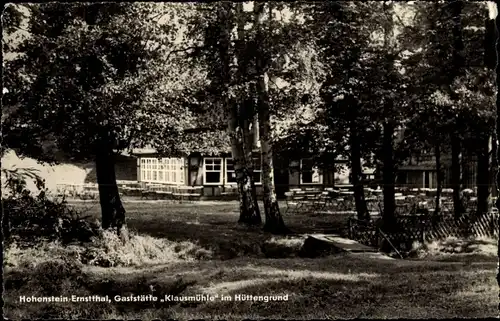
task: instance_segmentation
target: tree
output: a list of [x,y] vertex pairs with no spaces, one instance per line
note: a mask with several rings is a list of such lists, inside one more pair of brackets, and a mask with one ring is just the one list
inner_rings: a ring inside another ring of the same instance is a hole
[[[269,94],[268,85],[269,77],[267,71],[271,62],[267,48],[261,43],[255,51],[256,72],[257,76],[255,87],[257,95],[257,105],[261,151],[262,167],[263,196],[265,215],[265,223],[264,230],[274,233],[282,233],[287,232],[278,204],[274,183],[274,176],[273,157]],[[265,39],[267,35],[265,34],[264,17],[266,7],[264,3],[254,3],[254,25],[256,30],[255,39]],[[269,15],[268,20],[270,22],[272,18],[272,4],[268,4],[268,11]]]
[[[368,219],[369,215],[364,197],[364,188],[362,180],[362,158],[369,159],[378,138],[373,120],[373,107],[367,98],[370,84],[370,73],[365,70],[372,68],[366,58],[370,51],[371,33],[371,27],[374,23],[372,12],[373,8],[364,3],[333,2],[318,5],[313,15],[315,23],[322,21],[319,29],[318,46],[327,70],[327,75],[321,90],[321,95],[324,105],[324,122],[329,129],[331,138],[337,141],[339,152],[349,159],[356,209],[359,219]],[[347,135],[348,141],[342,140]]]
[[[460,136],[455,134],[459,130],[454,130],[451,136],[452,178],[453,199],[454,209],[454,215],[457,220],[460,217],[462,212],[464,211],[462,202],[460,198],[460,178],[461,174],[460,167],[460,153],[462,141],[461,141]],[[452,20],[453,18],[453,60],[454,70],[461,74],[464,62],[463,55],[464,44],[462,39],[461,20],[460,18],[463,5],[461,2],[457,1],[456,3],[451,3],[450,5],[453,9]],[[457,117],[456,122],[457,129],[461,128],[462,123],[460,117]]]
[[[244,23],[243,13],[241,9],[241,4],[219,4],[197,5],[198,13],[191,21],[191,29],[187,36],[192,39],[200,39],[197,49],[191,55],[193,64],[198,65],[207,70],[208,83],[205,88],[208,93],[204,99],[214,103],[210,105],[215,111],[223,115],[227,125],[227,132],[229,136],[239,194],[240,214],[239,222],[251,225],[258,225],[262,222],[257,202],[250,158],[252,146],[247,146],[251,140],[251,133],[246,125],[248,110],[243,98],[247,92],[245,81],[245,72],[242,52],[242,48],[235,45],[235,40],[232,34],[234,27],[238,28],[240,38],[243,30],[238,24]],[[243,39],[237,39],[241,47]]]
[[[412,107],[412,122],[416,122],[413,133],[420,137],[428,136],[427,119],[419,119],[421,115],[430,115],[439,130],[433,140],[444,147],[451,146],[451,162],[453,194],[455,217],[459,217],[463,211],[459,193],[460,189],[460,154],[471,151],[480,156],[482,152],[475,146],[483,146],[483,150],[487,149],[488,134],[483,133],[489,126],[488,100],[491,95],[489,76],[484,72],[482,58],[483,52],[478,42],[482,42],[483,35],[480,26],[483,22],[479,17],[482,4],[458,1],[428,3],[420,2],[415,6],[417,22],[412,33],[422,35],[418,37],[413,37],[414,46],[419,47],[421,52],[405,62],[407,67],[412,66],[413,88],[418,97]],[[488,184],[484,182],[488,174],[483,172],[478,178],[487,189]],[[488,168],[488,163],[484,164],[484,157],[480,168]],[[483,199],[488,199],[484,189],[481,193]],[[478,44],[465,47],[464,42]],[[433,144],[427,137],[427,142]]]
[[[119,233],[125,223],[125,211],[118,192],[114,167],[115,154],[144,141],[141,136],[149,137],[151,130],[151,116],[163,113],[164,104],[150,99],[162,74],[158,69],[170,46],[171,35],[177,33],[175,24],[159,24],[155,17],[163,7],[153,4],[100,3],[92,4],[43,3],[23,6],[29,11],[28,31],[30,36],[18,46],[19,56],[5,64],[7,82],[11,87],[4,101],[13,111],[3,120],[5,145],[18,151],[23,155],[42,160],[58,161],[62,159],[77,160],[95,160],[103,228],[116,228]],[[163,132],[176,133],[179,126],[170,117],[161,117],[155,125],[162,124]]]
[[392,229],[394,225],[395,215],[395,175],[394,152],[394,143],[393,138],[396,127],[395,120],[391,117],[394,113],[394,94],[391,90],[393,77],[395,73],[394,66],[394,61],[396,58],[394,51],[394,4],[391,2],[388,3],[384,2],[383,11],[386,17],[383,26],[383,49],[386,54],[383,73],[384,73],[384,78],[382,87],[385,87],[383,92],[386,96],[383,101],[383,135],[382,144],[383,164],[383,193],[384,203],[383,216],[384,228],[388,231]]
[[[488,10],[489,18],[487,24],[487,30],[491,36],[490,40],[494,40],[488,46],[488,42],[485,47],[490,49],[486,51],[489,63],[487,65],[492,69],[491,67],[496,66],[495,70],[496,78],[499,79],[500,73],[500,66],[497,54],[500,52],[500,45],[498,40],[500,27],[500,19],[498,19],[498,11],[500,8],[500,1],[496,0],[494,4],[490,4]],[[496,109],[495,111],[497,116],[495,125],[496,125],[495,132],[497,141],[500,136],[500,117],[498,117],[500,114],[500,100],[497,95],[496,102]],[[497,171],[496,176],[496,186],[498,192],[500,188],[500,175]],[[493,156],[500,162],[500,148],[497,148],[497,154]],[[496,83],[496,93],[500,92],[500,85],[498,81]],[[497,198],[496,206],[500,211],[500,198]],[[500,254],[500,249],[498,253]]]
[[[226,7],[229,13],[226,18],[233,21],[225,27],[235,31],[230,37],[228,55],[231,56],[229,77],[214,84],[213,88],[223,88],[227,86],[236,109],[228,117],[233,119],[235,127],[228,131],[241,130],[240,141],[244,156],[244,161],[242,165],[248,175],[249,186],[253,190],[251,148],[252,132],[258,129],[262,152],[267,156],[262,158],[262,168],[264,195],[264,206],[266,213],[266,230],[280,233],[285,230],[276,198],[273,175],[272,153],[273,135],[274,130],[271,117],[279,114],[281,110],[286,109],[290,110],[290,106],[283,106],[279,100],[274,100],[274,95],[278,92],[282,93],[276,85],[276,81],[290,81],[289,87],[300,81],[304,76],[299,76],[301,67],[291,66],[285,61],[294,59],[299,60],[298,53],[306,50],[298,45],[299,39],[290,35],[300,35],[301,31],[293,18],[288,23],[275,17],[287,6],[283,4],[269,6],[260,4],[256,4],[253,9],[245,11],[242,4]],[[204,29],[204,49],[201,56],[207,64],[218,56],[213,49],[216,45],[209,44],[219,40],[221,34],[218,30],[219,24],[215,23],[216,19],[207,19]],[[207,5],[207,17],[211,16],[211,10],[219,10],[213,5]],[[213,75],[215,79],[219,73],[213,67],[218,63],[211,63],[210,69],[214,70]],[[255,125],[255,117],[258,113],[260,119],[258,128]],[[276,87],[269,87],[272,83]]]

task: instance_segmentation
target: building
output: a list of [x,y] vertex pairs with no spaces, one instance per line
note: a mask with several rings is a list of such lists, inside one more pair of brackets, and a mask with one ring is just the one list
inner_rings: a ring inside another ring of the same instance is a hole
[[[137,158],[137,180],[142,183],[151,183],[180,186],[203,187],[202,194],[205,198],[217,197],[229,191],[235,191],[236,185],[236,178],[231,153],[227,151],[212,154],[197,152],[190,153],[181,157],[162,157],[153,149],[136,149],[133,153]],[[341,170],[334,171],[315,165],[312,157],[291,159],[278,156],[274,158],[274,176],[277,195],[282,197],[287,190],[295,188],[321,188],[338,185],[344,185],[349,183],[349,171],[343,160],[338,160],[339,165],[344,163]],[[260,153],[256,149],[253,154],[254,164],[254,178],[257,194],[262,194],[262,177]]]
[[[429,153],[419,157],[412,157],[403,165],[398,168],[396,176],[396,185],[405,187],[416,188],[437,188],[437,180],[436,161],[435,156]],[[461,173],[460,183],[462,188],[474,189],[477,184],[477,160],[476,156],[472,154],[468,155],[463,154],[460,159]],[[451,154],[445,154],[441,156],[441,166],[443,173],[443,177],[442,188],[452,188],[451,179],[452,175],[451,168]],[[490,170],[492,186],[494,185],[494,170]]]

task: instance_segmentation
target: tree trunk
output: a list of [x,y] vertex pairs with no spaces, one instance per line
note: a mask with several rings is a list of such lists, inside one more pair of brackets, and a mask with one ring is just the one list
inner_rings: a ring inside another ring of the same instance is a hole
[[239,223],[251,225],[257,225],[261,224],[261,218],[256,199],[252,190],[252,182],[251,173],[248,168],[244,151],[244,139],[245,139],[242,128],[238,126],[238,117],[236,108],[233,106],[228,119],[228,128],[230,139],[232,156],[238,189],[240,214]]
[[383,185],[384,209],[383,213],[384,227],[386,227],[388,231],[394,227],[395,221],[395,170],[393,155],[393,139],[394,127],[388,123],[384,123],[383,144]]
[[451,140],[451,149],[452,165],[451,173],[452,171],[451,183],[453,191],[454,216],[456,220],[460,217],[463,212],[463,205],[460,196],[461,169],[460,160],[460,154],[461,144],[460,140],[456,135],[452,135]]
[[370,219],[364,195],[364,186],[362,180],[361,148],[358,133],[356,126],[356,120],[352,121],[351,120],[350,140],[350,159],[352,171],[352,181],[354,192],[355,204],[357,215],[359,220]]
[[239,198],[240,217],[238,222],[250,225],[257,225],[261,224],[261,216],[258,207],[256,206],[257,202],[252,191],[252,183],[250,178],[251,176],[247,168],[242,148],[232,143],[232,152],[236,178],[238,188]]
[[[496,89],[497,93],[496,102],[496,121],[495,134],[497,140],[500,139],[500,100],[498,94],[500,91],[500,82],[497,80],[500,79],[500,62],[498,58],[498,52],[500,52],[500,46],[499,35],[498,31],[500,30],[500,18],[496,17],[494,21],[494,25],[490,23],[490,29],[492,27],[495,41],[495,46],[490,54],[495,56],[494,62],[492,65],[497,67],[495,68],[496,74]],[[500,184],[500,174],[497,172],[496,180],[496,184],[497,194],[499,194]],[[497,154],[493,156],[497,158],[497,163],[500,162],[500,148],[497,147]],[[495,3],[496,10],[498,16],[498,10],[500,10],[500,1],[496,0]],[[500,212],[500,197],[498,197],[495,205]],[[500,282],[500,272],[497,275],[497,282]],[[498,256],[500,256],[500,246],[497,251]],[[497,222],[499,222],[500,218],[497,218]],[[489,9],[493,11],[493,8]]]
[[220,85],[223,92],[225,112],[228,122],[228,132],[230,139],[233,159],[238,189],[240,214],[239,223],[251,225],[257,225],[261,223],[261,218],[257,207],[255,206],[256,202],[252,194],[252,187],[250,175],[247,168],[244,151],[244,139],[243,131],[240,125],[237,104],[229,97],[228,86],[231,81],[230,66],[231,58],[230,53],[231,35],[231,31],[233,27],[231,11],[233,6],[230,2],[221,3],[221,7],[218,12],[218,19],[220,22],[220,30],[218,48],[218,52],[220,59]]
[[[498,161],[496,157],[497,153],[498,145],[496,135],[494,132],[491,139],[492,149],[490,153],[491,160],[490,179],[490,186],[493,187],[495,186],[495,183],[496,175],[498,175]],[[496,188],[493,188],[492,189],[491,193],[494,198],[498,195]]]
[[255,130],[253,126],[254,111],[255,109],[253,100],[249,99],[242,104],[242,108],[240,110],[239,119],[241,120],[243,131],[243,150],[249,177],[251,187],[251,191],[255,210],[260,218],[260,211],[259,207],[254,176],[254,170],[255,166],[253,156],[254,138],[254,134]]
[[388,233],[392,232],[396,226],[395,207],[395,172],[394,155],[393,138],[395,127],[393,124],[394,113],[392,93],[392,88],[390,79],[394,69],[394,61],[396,57],[393,53],[394,47],[394,23],[393,19],[394,5],[392,2],[383,2],[384,12],[387,18],[384,24],[384,49],[387,54],[385,62],[385,69],[384,82],[386,86],[386,101],[384,102],[383,111],[384,120],[383,127],[383,141],[382,145],[383,159],[383,192],[384,200],[383,223],[383,229]]
[[125,210],[121,201],[116,181],[115,168],[115,155],[112,149],[111,143],[106,135],[103,135],[98,145],[96,156],[96,172],[99,194],[99,198],[101,207],[102,223],[102,229],[116,228],[119,235],[125,226]]
[[441,150],[439,144],[440,143],[436,143],[434,149],[435,147],[435,151],[436,173],[437,185],[436,194],[435,205],[434,218],[438,219],[437,218],[440,213],[440,208],[442,188],[442,181],[443,181],[442,177],[441,154]]
[[231,145],[231,149],[239,196],[239,201],[240,217],[238,222],[250,225],[257,225],[261,224],[261,217],[256,197],[255,186],[253,183],[253,174],[249,169],[250,167],[245,154],[245,143],[246,137],[242,128],[238,124],[238,115],[236,107],[236,104],[233,104],[228,121],[228,126]]
[[[256,213],[255,215],[259,217],[259,223],[261,218],[258,202],[254,176],[253,173],[254,168],[253,151],[253,136],[254,128],[250,129],[255,112],[255,103],[251,93],[250,94],[250,98],[245,99],[241,102],[238,117],[243,135],[243,151],[245,159],[246,167],[248,171],[248,178],[250,182],[253,205]],[[248,63],[245,58],[247,45],[245,39],[245,23],[243,7],[243,3],[236,3],[236,13],[237,33],[238,43],[236,49],[236,53],[238,68],[237,78],[243,83],[248,76]]]
[[264,74],[259,77],[257,84],[258,100],[258,111],[259,119],[261,148],[262,170],[263,196],[265,215],[265,221],[264,230],[276,234],[283,234],[288,232],[283,220],[278,203],[275,189],[272,144],[269,103],[267,80],[267,74]]
[[478,217],[482,214],[486,213],[488,210],[489,184],[489,140],[484,137],[482,137],[478,143],[480,146],[477,158],[477,213]]
[[[256,63],[256,70],[258,77],[256,84],[257,100],[257,110],[259,122],[259,132],[261,147],[262,176],[263,190],[263,196],[265,215],[265,223],[264,230],[276,234],[282,234],[288,232],[281,215],[277,199],[274,182],[274,175],[271,131],[270,120],[270,109],[268,87],[268,76],[266,70],[269,63],[260,47],[258,47],[254,58]],[[263,37],[263,31],[262,26],[264,14],[265,3],[260,3],[254,2],[254,10],[255,28],[258,39]],[[269,3],[269,13],[273,8]]]
[[253,133],[249,129],[249,125],[248,121],[244,121],[243,132],[244,139],[243,148],[244,155],[246,163],[246,167],[248,170],[248,178],[250,182],[252,198],[254,203],[253,205],[256,211],[256,215],[260,218],[260,211],[258,203],[256,188],[254,176],[254,169],[253,150],[252,146],[253,138]]

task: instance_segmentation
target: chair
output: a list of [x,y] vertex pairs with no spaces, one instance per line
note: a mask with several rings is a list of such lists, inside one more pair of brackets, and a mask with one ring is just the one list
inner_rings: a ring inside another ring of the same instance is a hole
[[289,192],[285,192],[286,202],[286,208],[285,213],[296,213],[301,206],[301,202],[303,198],[302,196],[297,196],[300,195],[296,190],[294,191],[290,190]]

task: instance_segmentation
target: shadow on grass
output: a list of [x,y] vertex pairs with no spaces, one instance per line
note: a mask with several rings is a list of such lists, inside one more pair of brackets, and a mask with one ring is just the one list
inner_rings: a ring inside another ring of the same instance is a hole
[[[230,313],[229,319],[240,319],[248,317],[250,312],[262,318],[354,318],[358,317],[379,318],[435,318],[464,316],[469,317],[485,317],[494,315],[496,306],[491,295],[495,293],[491,277],[495,274],[494,269],[486,270],[471,269],[465,272],[458,270],[428,270],[424,264],[420,265],[418,274],[414,269],[404,266],[394,270],[395,264],[385,266],[379,274],[372,271],[373,261],[352,262],[349,255],[340,260],[321,260],[323,264],[332,263],[328,271],[314,271],[312,261],[301,262],[302,269],[295,269],[285,262],[291,260],[261,260],[254,265],[248,265],[224,269],[221,273],[208,276],[204,286],[195,287],[189,290],[212,294],[223,294],[231,296],[233,301],[221,301],[199,305],[188,313],[190,318],[198,318],[219,312]],[[288,295],[288,302],[265,302],[237,301],[234,296],[239,294],[262,296],[267,295]],[[281,268],[272,268],[263,263],[271,262],[276,264],[281,261]],[[344,261],[352,271],[341,272]],[[175,308],[175,312],[185,316],[187,311],[181,311]],[[474,290],[470,288],[475,282],[481,285]],[[471,298],[483,298],[475,303]]]
[[[286,215],[285,220],[288,227],[295,231],[298,235],[286,237],[275,237],[262,231],[260,227],[253,227],[242,226],[237,223],[238,215],[236,202],[219,202],[182,204],[168,203],[127,203],[127,223],[130,229],[140,234],[163,238],[176,242],[189,241],[213,252],[212,258],[225,260],[243,257],[292,258],[298,256],[304,233],[332,233],[343,234],[346,228],[347,216],[343,214],[301,213]],[[461,261],[467,264],[473,262],[473,259],[464,259],[452,256],[442,261]],[[491,259],[477,258],[488,263]],[[100,214],[96,211],[93,216],[97,218]]]
[[[494,280],[497,265],[469,265],[434,262],[393,260],[387,261],[359,255],[345,254],[344,255],[313,259],[291,258],[285,259],[245,258],[223,261],[180,262],[160,267],[128,268],[115,268],[83,267],[64,262],[40,265],[33,269],[27,268],[5,272],[5,307],[8,317],[14,319],[31,318],[85,318],[92,319],[125,318],[153,319],[158,318],[191,319],[220,315],[227,319],[262,318],[298,318],[302,319],[321,318],[386,317],[419,318],[467,316],[471,317],[492,316],[496,311]],[[73,294],[81,296],[95,294],[106,295],[151,294],[162,296],[169,293],[190,295],[203,293],[212,294],[288,295],[289,300],[285,302],[258,302],[240,301],[192,302],[172,306],[147,303],[115,303],[111,304],[89,303],[56,304],[52,303],[20,304],[17,299],[21,295],[52,295],[56,294],[69,296]]]
[[[122,275],[116,274],[111,277],[100,276],[83,272],[80,265],[65,261],[48,261],[40,264],[33,269],[20,269],[16,271],[7,271],[5,275],[4,310],[7,317],[13,319],[102,319],[132,317],[149,318],[153,311],[156,318],[171,318],[170,310],[171,304],[155,302],[114,302],[114,296],[145,295],[151,294],[160,297],[170,294],[178,295],[197,282],[174,277],[157,282],[148,274]],[[95,296],[109,296],[111,303],[105,302],[44,302],[24,303],[19,301],[20,296],[33,297],[49,297],[53,296],[70,298],[74,296],[81,297]]]
[[[167,202],[156,202],[150,203],[145,202],[141,203],[126,203],[127,217],[127,224],[129,229],[138,233],[160,238],[166,238],[172,241],[190,241],[213,251],[215,259],[230,259],[247,256],[256,257],[295,257],[297,253],[295,246],[291,248],[283,244],[272,244],[268,241],[274,237],[262,231],[262,227],[250,227],[236,223],[239,217],[237,202],[204,202],[180,204]],[[284,218],[285,222],[295,235],[289,236],[293,238],[308,233],[327,233],[343,234],[346,228],[348,214],[324,214],[298,213],[296,214],[286,214]],[[94,218],[99,218],[99,207],[95,207],[86,214]],[[72,206],[83,206],[76,203]]]

